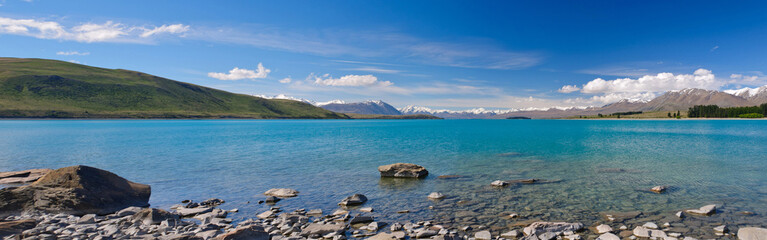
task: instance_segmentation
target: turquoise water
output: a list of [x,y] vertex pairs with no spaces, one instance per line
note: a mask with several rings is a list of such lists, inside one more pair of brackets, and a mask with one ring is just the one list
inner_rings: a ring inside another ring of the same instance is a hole
[[[716,202],[729,212],[750,211],[758,215],[741,221],[761,221],[767,210],[767,121],[729,120],[586,121],[573,120],[264,120],[0,120],[0,171],[59,167],[82,164],[109,170],[133,181],[152,185],[152,206],[166,208],[184,199],[204,200],[213,196],[227,200],[226,208],[240,208],[234,218],[250,218],[269,207],[256,203],[267,189],[283,187],[300,190],[300,196],[277,203],[284,208],[321,208],[329,213],[343,197],[354,193],[364,193],[370,200],[366,205],[374,208],[376,216],[388,219],[438,219],[447,223],[504,226],[524,219],[598,221],[601,211],[639,211],[662,214]],[[396,162],[409,162],[425,166],[432,174],[424,180],[380,179],[376,167]],[[502,189],[488,187],[493,180],[509,180],[535,178],[557,181],[553,183],[514,186]],[[667,194],[655,194],[642,191],[657,185],[672,186]],[[425,198],[432,191],[443,192],[448,198],[440,202]],[[518,213],[522,218],[513,220],[498,217],[511,212]],[[438,175],[463,175],[458,179],[437,179]],[[411,214],[394,214],[407,208]]]

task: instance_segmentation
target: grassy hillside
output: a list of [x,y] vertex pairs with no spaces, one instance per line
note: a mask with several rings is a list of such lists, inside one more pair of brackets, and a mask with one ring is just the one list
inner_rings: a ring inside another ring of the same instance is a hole
[[167,79],[143,73],[128,70],[99,68],[55,60],[7,58],[0,58],[0,117],[91,118],[348,118],[348,116],[296,101],[259,98],[247,95],[233,93]]

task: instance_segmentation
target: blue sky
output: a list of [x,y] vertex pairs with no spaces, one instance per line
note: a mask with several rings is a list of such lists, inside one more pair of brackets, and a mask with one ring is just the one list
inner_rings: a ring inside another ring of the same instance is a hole
[[767,85],[767,13],[767,3],[759,1],[471,1],[216,1],[92,1],[0,0],[0,56],[57,59],[102,67],[136,70],[172,79],[245,94],[270,95],[282,94],[319,101],[338,99],[353,101],[380,99],[399,107],[413,105],[451,109],[482,107],[494,109],[565,106],[598,106],[625,98],[647,100],[665,91],[693,87],[721,90]]

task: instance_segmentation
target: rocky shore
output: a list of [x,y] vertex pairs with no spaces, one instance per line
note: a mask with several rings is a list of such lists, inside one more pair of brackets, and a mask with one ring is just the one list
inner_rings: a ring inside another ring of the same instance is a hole
[[[714,226],[683,224],[676,220],[704,218],[725,214],[717,210],[717,205],[709,205],[677,212],[672,216],[646,216],[639,212],[604,213],[604,221],[591,225],[575,222],[530,221],[504,227],[475,225],[453,220],[411,221],[387,221],[371,214],[377,206],[367,204],[367,197],[362,194],[355,194],[339,200],[338,208],[326,214],[322,209],[305,209],[300,206],[273,206],[267,211],[236,221],[230,216],[238,213],[238,209],[221,209],[224,200],[215,198],[198,202],[185,200],[167,210],[148,207],[149,186],[131,182],[104,170],[83,166],[73,166],[52,171],[27,186],[0,189],[0,236],[4,239],[248,239],[271,240],[328,239],[336,240],[353,239],[392,240],[397,239],[473,240],[536,239],[546,240],[559,239],[599,239],[603,240],[624,239],[731,239],[756,240],[767,239],[767,229],[756,226],[729,225],[725,222]],[[422,166],[393,164],[380,168],[382,177],[420,178],[429,173]],[[273,204],[285,198],[300,197],[300,192],[293,189],[277,188],[263,192],[264,198],[259,204]],[[539,179],[524,179],[513,181],[496,181],[487,185],[504,189],[511,184],[530,184],[552,182]],[[436,192],[422,197],[437,201],[447,197],[441,193]],[[511,213],[501,218],[519,218],[518,214]],[[661,193],[658,187],[647,191]]]

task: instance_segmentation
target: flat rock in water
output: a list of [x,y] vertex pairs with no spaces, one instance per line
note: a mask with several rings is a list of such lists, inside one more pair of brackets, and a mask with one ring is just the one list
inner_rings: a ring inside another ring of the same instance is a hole
[[297,190],[285,188],[278,188],[276,189],[271,189],[265,192],[264,195],[268,196],[281,197],[281,198],[294,197],[299,193]]
[[441,179],[457,179],[462,178],[465,176],[457,175],[441,175],[436,178]]
[[509,182],[498,180],[491,182],[490,186],[501,187],[508,186],[509,184]]
[[371,207],[362,207],[364,208],[360,208],[359,211],[364,212],[373,212],[373,208]]
[[767,240],[767,229],[763,228],[751,227],[743,227],[738,230],[737,235],[740,240]]
[[124,208],[132,206],[147,207],[151,191],[150,186],[129,181],[111,172],[87,166],[78,165],[59,169],[49,172],[32,184],[16,188],[10,188],[0,189],[0,216],[18,213],[24,211],[40,211],[50,213],[66,213],[75,215],[94,214],[104,215],[113,213]]
[[658,194],[662,193],[666,191],[668,187],[666,186],[656,186],[654,187],[649,190],[655,193],[660,193]]
[[707,216],[716,213],[716,205],[712,204],[711,205],[707,205],[702,207],[698,209],[694,209],[686,210],[685,212],[692,214],[701,215]]
[[535,235],[539,233],[552,232],[552,233],[561,234],[566,231],[571,231],[575,232],[583,228],[583,224],[581,223],[554,222],[535,222],[524,228],[523,231],[526,235]]
[[364,203],[368,200],[365,195],[359,194],[354,194],[354,195],[347,197],[341,201],[338,205],[345,206],[359,205]]
[[17,184],[33,182],[37,180],[46,174],[53,170],[51,169],[31,169],[29,170],[18,171],[8,172],[0,172],[0,184]]
[[428,176],[428,171],[423,167],[419,165],[408,163],[394,163],[396,164],[385,165],[377,167],[381,177],[388,177],[411,178],[420,178]]
[[349,223],[350,224],[362,223],[366,223],[373,222],[374,221],[373,217],[367,216],[354,216],[356,217],[352,217]]
[[430,193],[427,197],[427,198],[432,199],[441,199],[445,198],[445,195],[441,193],[437,192],[434,192]]

